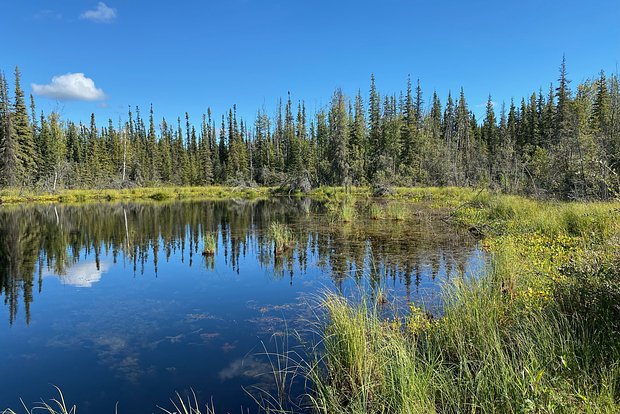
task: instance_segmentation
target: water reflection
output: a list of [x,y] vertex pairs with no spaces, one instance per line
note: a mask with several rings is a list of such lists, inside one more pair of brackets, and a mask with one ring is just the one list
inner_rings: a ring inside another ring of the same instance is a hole
[[[57,275],[64,284],[88,288],[101,279],[110,266],[121,260],[131,275],[142,274],[147,263],[151,261],[157,276],[160,261],[177,254],[188,267],[196,266],[198,262],[207,269],[214,269],[217,256],[222,256],[226,265],[239,274],[239,259],[250,254],[265,268],[272,269],[274,277],[288,278],[292,284],[295,276],[306,272],[311,258],[314,265],[331,274],[336,287],[349,277],[360,282],[366,275],[371,284],[387,281],[402,283],[409,298],[412,286],[419,289],[424,273],[433,281],[442,270],[446,274],[465,272],[476,243],[467,235],[433,218],[428,210],[420,209],[412,220],[404,222],[362,218],[355,223],[330,223],[320,204],[305,200],[287,200],[266,201],[98,204],[86,205],[50,205],[6,207],[0,210],[0,287],[9,311],[9,322],[13,323],[22,300],[26,322],[30,321],[33,290],[42,291],[44,276]],[[266,230],[272,221],[285,222],[292,228],[295,240],[294,248],[276,255]],[[207,234],[217,235],[216,255],[201,255],[203,239]],[[111,257],[113,262],[101,262],[104,257]]]

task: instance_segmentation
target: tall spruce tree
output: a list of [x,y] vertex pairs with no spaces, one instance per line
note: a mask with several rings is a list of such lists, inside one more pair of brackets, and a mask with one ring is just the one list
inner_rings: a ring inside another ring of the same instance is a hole
[[337,89],[333,94],[329,116],[330,148],[330,157],[332,161],[332,184],[350,186],[348,144],[349,134],[348,128],[349,124],[346,99],[341,89]]
[[38,157],[36,145],[33,134],[32,125],[31,127],[28,112],[25,102],[24,92],[21,87],[21,76],[18,66],[15,69],[15,95],[13,113],[12,127],[13,133],[18,144],[16,153],[20,167],[18,180],[26,185],[33,184],[36,178],[38,167]]

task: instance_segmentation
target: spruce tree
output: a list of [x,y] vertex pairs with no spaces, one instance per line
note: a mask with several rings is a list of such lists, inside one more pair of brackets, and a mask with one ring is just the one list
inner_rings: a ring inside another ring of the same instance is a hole
[[36,177],[36,173],[38,168],[38,158],[36,146],[33,135],[32,127],[30,124],[28,112],[25,102],[24,93],[21,88],[20,79],[20,72],[18,66],[15,69],[15,96],[13,112],[13,133],[18,144],[17,156],[20,166],[20,182],[27,184],[33,184]]
[[348,129],[349,125],[347,107],[346,101],[342,90],[338,89],[333,94],[329,116],[330,144],[330,156],[332,163],[332,184],[347,186],[350,185],[348,144],[349,134]]
[[0,72],[0,185],[4,186],[13,187],[20,184],[21,167],[18,156],[19,151],[18,147],[18,143],[13,132],[12,120],[13,116],[10,103],[7,81],[2,72]]
[[364,182],[366,169],[365,164],[365,159],[367,155],[366,132],[366,127],[365,112],[360,91],[359,90],[355,98],[354,111],[352,123],[351,134],[349,144],[349,150],[351,162],[351,175],[353,182],[359,185]]
[[559,82],[555,92],[555,95],[557,99],[557,104],[554,119],[555,136],[556,142],[565,137],[570,127],[569,112],[569,104],[571,96],[571,92],[569,88],[569,84],[570,82],[567,77],[567,74],[565,57],[563,56],[562,62],[560,68],[560,75],[558,81]]
[[371,76],[371,84],[369,102],[369,151],[370,161],[368,164],[368,175],[372,180],[377,173],[379,158],[382,154],[381,142],[382,138],[381,123],[381,107],[380,96],[376,89],[374,73]]

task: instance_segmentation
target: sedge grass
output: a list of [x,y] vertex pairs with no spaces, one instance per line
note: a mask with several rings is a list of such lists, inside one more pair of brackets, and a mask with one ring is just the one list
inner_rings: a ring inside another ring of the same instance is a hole
[[384,218],[385,218],[385,212],[381,205],[374,203],[370,205],[369,213],[369,217],[373,220],[380,220]]
[[[308,399],[313,411],[324,413],[485,413],[620,412],[620,287],[620,205],[616,203],[572,203],[540,202],[519,197],[457,190],[458,203],[444,199],[442,203],[455,206],[451,216],[463,225],[485,227],[484,245],[491,257],[491,263],[481,277],[455,279],[446,285],[442,294],[443,314],[439,319],[425,319],[423,310],[413,311],[405,321],[387,322],[378,310],[379,304],[365,297],[354,303],[334,294],[325,295],[321,303],[328,317],[318,329],[324,349],[309,362],[302,364],[314,388]],[[431,196],[444,196],[448,190],[432,190]],[[418,196],[420,190],[406,192]]]
[[274,251],[276,255],[282,254],[285,251],[290,248],[294,245],[294,237],[292,232],[290,228],[285,224],[277,222],[273,222],[270,226],[268,232],[269,236],[274,244]]
[[393,202],[388,205],[387,210],[387,217],[392,220],[398,221],[402,221],[407,219],[409,215],[409,210],[407,206],[402,203],[398,202]]
[[[164,414],[215,414],[213,402],[212,403],[201,406],[193,389],[190,394],[184,399],[177,391],[176,398],[169,399],[173,407],[169,409],[162,407],[158,407]],[[58,393],[58,398],[51,399],[47,402],[43,400],[30,409],[22,402],[23,409],[26,414],[33,414],[39,412],[50,414],[77,414],[77,405],[68,405],[60,388],[55,387]],[[18,414],[18,412],[11,409],[5,409],[1,414]],[[118,414],[118,403],[115,412]]]
[[352,195],[348,193],[340,193],[327,202],[326,205],[330,218],[332,222],[351,223],[358,217],[356,198]]
[[204,241],[203,256],[213,256],[216,252],[217,243],[216,236],[213,234],[208,234],[204,237]]
[[57,202],[64,203],[72,203],[96,201],[133,200],[152,200],[156,201],[190,199],[224,199],[235,198],[252,199],[269,197],[273,190],[267,187],[249,188],[228,187],[222,186],[194,187],[140,187],[128,189],[65,189],[54,192],[37,191],[25,189],[0,189],[0,204],[12,204],[38,202],[43,203]]

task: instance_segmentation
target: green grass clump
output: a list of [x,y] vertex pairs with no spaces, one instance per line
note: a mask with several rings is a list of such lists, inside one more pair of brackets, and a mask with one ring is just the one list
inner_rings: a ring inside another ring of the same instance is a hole
[[213,234],[207,234],[204,238],[204,246],[202,255],[205,256],[212,256],[216,253],[216,249],[217,243],[216,236]]
[[384,209],[379,205],[374,203],[370,205],[369,213],[369,217],[374,220],[380,220],[384,218],[385,217],[385,213]]
[[352,222],[357,218],[358,214],[356,203],[356,198],[350,194],[340,194],[330,200],[325,204],[327,208],[330,217],[333,222],[337,222],[348,223]]
[[406,220],[409,216],[409,211],[408,206],[402,203],[390,203],[387,208],[387,217],[392,220],[401,221]]
[[357,211],[355,206],[353,202],[345,202],[341,205],[338,216],[339,220],[343,222],[348,223],[352,222],[357,216]]
[[285,251],[290,248],[294,245],[294,239],[293,234],[290,228],[286,225],[282,223],[276,222],[272,222],[269,228],[269,237],[273,240],[274,246],[274,251],[276,255],[281,254]]
[[172,198],[173,196],[173,194],[169,192],[161,191],[157,191],[149,196],[149,198],[154,199],[152,200],[160,201]]

